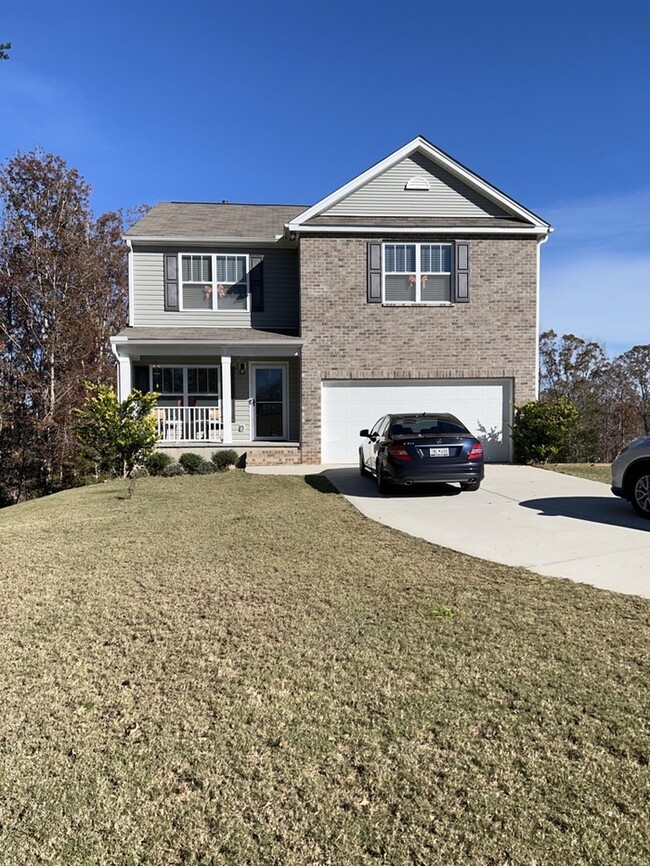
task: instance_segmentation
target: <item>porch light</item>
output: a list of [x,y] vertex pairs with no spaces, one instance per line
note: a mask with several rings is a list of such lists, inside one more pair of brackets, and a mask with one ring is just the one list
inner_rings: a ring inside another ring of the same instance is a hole
[[247,365],[245,361],[240,361],[238,367],[239,373],[240,375],[244,375],[247,371]]

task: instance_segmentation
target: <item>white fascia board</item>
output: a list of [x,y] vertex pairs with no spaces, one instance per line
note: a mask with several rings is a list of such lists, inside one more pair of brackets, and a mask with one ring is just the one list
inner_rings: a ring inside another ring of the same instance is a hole
[[295,227],[291,230],[299,230],[303,222],[307,221],[333,206],[369,181],[380,175],[394,164],[414,151],[424,140],[418,137],[367,170],[330,194],[302,213],[296,216],[289,224],[290,228]]
[[423,138],[419,136],[332,193],[292,220],[289,224],[290,231],[301,231],[304,223],[327,210],[414,152],[418,151],[500,206],[505,210],[529,221],[536,227],[544,227],[547,231],[551,226],[536,215],[457,162]]
[[283,358],[300,357],[302,344],[282,344],[267,342],[252,342],[222,341],[214,342],[192,341],[153,341],[142,340],[118,347],[113,347],[115,355],[119,359],[130,358],[137,361],[143,356],[187,357],[228,356],[241,356],[263,358]]
[[554,230],[548,225],[538,225],[526,227],[465,227],[461,226],[451,227],[424,226],[418,227],[391,226],[379,227],[370,225],[364,226],[295,226],[289,223],[289,230],[298,232],[302,234],[313,233],[345,233],[368,234],[434,234],[438,235],[442,234],[455,235],[488,234],[526,236],[537,237],[547,235]]
[[147,347],[152,347],[164,348],[172,346],[178,346],[189,349],[193,346],[211,347],[220,346],[243,347],[251,348],[260,347],[267,349],[272,347],[300,349],[304,342],[298,338],[290,340],[258,340],[250,341],[239,339],[156,339],[145,338],[137,339],[131,339],[127,337],[111,337],[110,342],[116,352],[122,347],[136,348]]
[[181,245],[214,245],[212,244],[243,245],[274,244],[283,239],[285,235],[281,234],[270,237],[206,237],[196,238],[184,236],[180,237],[142,236],[125,236],[124,240],[131,243],[137,243]]

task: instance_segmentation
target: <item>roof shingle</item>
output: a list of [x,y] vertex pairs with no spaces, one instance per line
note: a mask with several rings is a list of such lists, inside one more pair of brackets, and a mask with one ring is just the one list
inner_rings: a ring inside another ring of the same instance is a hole
[[308,205],[268,205],[219,203],[163,202],[154,206],[125,233],[125,237],[158,239],[175,238],[205,240],[221,238],[245,238],[272,239],[283,234],[285,224],[291,219],[304,211]]

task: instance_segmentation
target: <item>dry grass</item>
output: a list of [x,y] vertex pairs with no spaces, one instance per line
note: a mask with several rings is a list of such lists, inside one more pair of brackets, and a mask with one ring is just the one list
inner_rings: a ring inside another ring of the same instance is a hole
[[0,719],[0,861],[1,865],[136,866],[187,864],[427,864],[545,864],[644,864],[650,860],[649,694],[650,603],[469,558],[371,523],[321,483],[320,490],[299,478],[225,473],[219,476],[140,480],[130,501],[121,482],[69,492],[0,512],[0,657],[3,697]]
[[611,464],[605,464],[583,463],[577,464],[545,464],[540,467],[561,473],[581,477],[590,480],[611,484]]

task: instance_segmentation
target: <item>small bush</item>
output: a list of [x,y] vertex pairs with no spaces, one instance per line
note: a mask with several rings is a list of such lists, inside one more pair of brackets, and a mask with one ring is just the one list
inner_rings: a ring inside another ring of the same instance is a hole
[[185,474],[183,467],[178,463],[171,463],[163,469],[162,473],[161,473],[163,477],[170,477],[177,476]]
[[198,466],[195,474],[212,474],[217,472],[217,468],[214,464],[209,461],[204,461]]
[[571,438],[578,422],[579,414],[573,403],[567,399],[562,397],[556,400],[531,401],[521,406],[516,407],[515,418],[512,430],[512,435],[516,459],[521,462],[528,463],[562,462],[566,461]]
[[150,475],[155,476],[162,475],[164,470],[173,462],[171,456],[163,452],[153,452],[145,461],[145,465]]
[[231,449],[214,452],[211,457],[211,460],[217,470],[221,471],[227,469],[229,465],[233,465],[237,462],[238,458],[237,452]]
[[145,465],[140,464],[135,466],[131,472],[130,477],[133,479],[144,478],[149,476],[150,474],[148,470]]
[[194,453],[189,452],[181,455],[179,459],[179,463],[183,468],[187,474],[196,474],[200,465],[204,462],[203,458],[201,456]]

